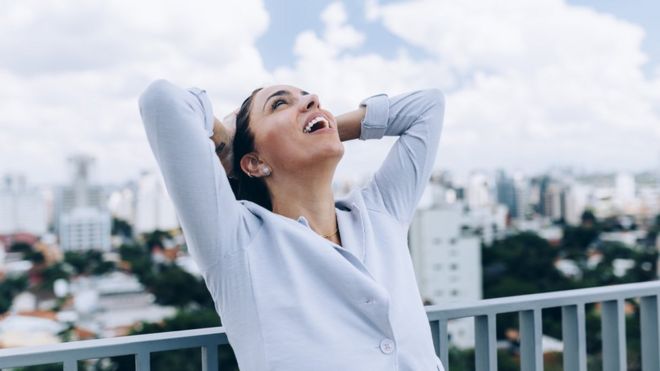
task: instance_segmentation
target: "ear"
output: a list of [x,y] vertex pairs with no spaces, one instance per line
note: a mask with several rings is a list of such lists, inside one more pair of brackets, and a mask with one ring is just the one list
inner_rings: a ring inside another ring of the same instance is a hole
[[246,154],[241,158],[240,162],[240,166],[242,170],[246,175],[250,176],[255,176],[259,174],[259,166],[261,162],[256,152],[251,152]]

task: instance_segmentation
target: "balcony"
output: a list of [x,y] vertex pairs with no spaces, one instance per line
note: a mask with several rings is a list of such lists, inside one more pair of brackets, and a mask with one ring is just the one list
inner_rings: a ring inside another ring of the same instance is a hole
[[[475,322],[475,364],[477,371],[497,370],[496,316],[505,313],[516,313],[519,319],[521,371],[543,370],[543,354],[541,346],[542,326],[542,309],[561,308],[562,320],[562,335],[564,344],[563,363],[564,370],[587,371],[585,304],[600,304],[601,311],[603,370],[610,371],[627,369],[627,354],[624,303],[627,299],[636,301],[640,308],[641,363],[643,371],[660,371],[660,341],[659,314],[660,282],[655,281],[503,298],[484,300],[468,304],[438,305],[426,307],[437,353],[449,371],[448,321],[461,318],[473,317]],[[130,355],[134,355],[137,371],[150,371],[150,353],[192,348],[201,348],[202,365],[203,371],[218,370],[218,346],[229,344],[222,327],[202,329],[73,342],[47,346],[0,350],[0,369],[44,364],[61,363],[64,371],[78,371],[78,360]]]

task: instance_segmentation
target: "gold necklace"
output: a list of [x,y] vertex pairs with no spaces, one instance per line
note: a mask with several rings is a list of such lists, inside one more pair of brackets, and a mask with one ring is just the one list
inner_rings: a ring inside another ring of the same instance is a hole
[[332,233],[327,235],[322,235],[323,238],[327,238],[334,235],[338,232],[338,227],[335,231],[335,232]]

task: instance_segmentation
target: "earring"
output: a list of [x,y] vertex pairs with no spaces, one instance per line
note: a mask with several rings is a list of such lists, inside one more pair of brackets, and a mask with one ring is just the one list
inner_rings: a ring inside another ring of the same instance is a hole
[[262,171],[264,175],[265,176],[269,176],[271,174],[271,170],[268,166],[264,166],[262,169]]

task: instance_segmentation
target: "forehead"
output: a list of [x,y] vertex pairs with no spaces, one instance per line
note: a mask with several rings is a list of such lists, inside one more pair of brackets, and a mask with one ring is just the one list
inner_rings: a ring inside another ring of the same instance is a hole
[[301,95],[302,90],[297,87],[289,85],[273,85],[264,88],[258,91],[254,98],[254,106],[256,106],[258,110],[261,110],[268,97],[277,92],[282,90],[290,93],[295,96]]

